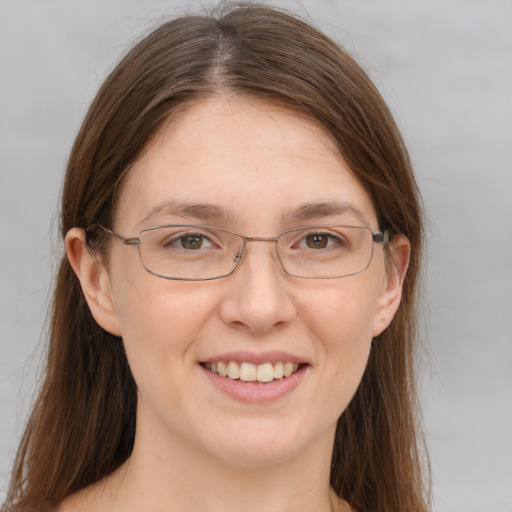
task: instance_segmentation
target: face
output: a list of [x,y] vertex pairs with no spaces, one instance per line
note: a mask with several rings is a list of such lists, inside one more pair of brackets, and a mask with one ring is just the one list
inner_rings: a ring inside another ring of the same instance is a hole
[[[389,296],[392,285],[386,273],[382,245],[375,244],[370,266],[361,274],[335,279],[301,279],[284,273],[272,242],[250,242],[238,268],[228,277],[210,281],[168,281],[145,272],[136,247],[127,247],[112,238],[108,265],[102,283],[112,304],[108,329],[121,335],[138,389],[137,437],[147,443],[173,443],[229,464],[244,466],[272,464],[291,459],[318,443],[332,444],[336,422],[354,394],[364,371],[372,340],[389,324],[397,305]],[[147,151],[126,176],[118,196],[114,230],[126,237],[136,236],[145,227],[162,224],[205,224],[252,236],[273,237],[286,230],[301,226],[366,222],[373,232],[378,232],[377,217],[370,198],[343,163],[326,131],[309,119],[275,106],[242,98],[216,99],[199,102],[162,129]],[[278,372],[271,382],[247,382],[216,374],[208,368],[230,363],[230,375],[236,377],[237,369]],[[279,378],[280,366],[288,367],[292,364],[293,375]],[[358,214],[341,212],[347,206]]]

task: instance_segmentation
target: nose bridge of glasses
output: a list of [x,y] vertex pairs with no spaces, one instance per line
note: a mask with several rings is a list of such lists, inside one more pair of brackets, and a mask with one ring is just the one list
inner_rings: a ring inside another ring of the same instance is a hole
[[276,243],[276,247],[279,240],[279,237],[266,237],[246,235],[247,236],[241,235],[237,236],[242,239],[242,244],[239,250],[236,251],[234,257],[234,262],[239,263],[245,253],[247,247],[249,243],[254,242],[269,242]]

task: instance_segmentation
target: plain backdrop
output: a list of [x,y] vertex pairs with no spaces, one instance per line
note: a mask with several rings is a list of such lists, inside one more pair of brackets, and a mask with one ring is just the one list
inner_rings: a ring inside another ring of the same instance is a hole
[[[375,80],[399,122],[412,153],[429,218],[429,242],[423,307],[424,333],[428,346],[420,365],[425,428],[433,472],[434,510],[441,512],[512,512],[512,134],[512,0],[364,0],[280,1],[276,3],[307,17],[349,49]],[[125,48],[164,16],[172,16],[201,3],[148,0],[0,0],[0,502],[30,401],[42,350],[52,268],[62,252],[56,219],[59,190],[68,152],[87,108],[101,81]]]

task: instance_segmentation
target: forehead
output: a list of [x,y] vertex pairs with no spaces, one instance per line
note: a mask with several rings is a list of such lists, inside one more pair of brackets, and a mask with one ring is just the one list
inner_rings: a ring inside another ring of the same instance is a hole
[[172,205],[191,206],[191,208],[178,208],[175,214],[184,217],[194,211],[194,205],[208,205],[210,213],[216,209],[226,222],[242,224],[256,230],[279,229],[276,224],[287,218],[287,212],[296,211],[305,205],[310,205],[309,211],[315,211],[314,204],[342,204],[361,214],[368,224],[376,224],[375,212],[370,198],[344,163],[331,137],[323,127],[304,115],[269,103],[245,98],[215,97],[195,104],[171,119],[156,135],[147,150],[126,175],[119,190],[116,218],[116,227],[130,230],[169,221],[173,214]]

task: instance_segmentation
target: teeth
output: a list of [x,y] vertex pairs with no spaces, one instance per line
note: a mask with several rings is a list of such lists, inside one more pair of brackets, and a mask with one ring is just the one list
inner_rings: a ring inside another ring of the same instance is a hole
[[[240,365],[240,369],[239,376],[240,380],[246,381],[248,382],[257,380],[257,365],[250,363],[242,362]],[[237,363],[231,362],[235,365]]]
[[222,377],[227,377],[228,374],[227,369],[227,363],[222,362],[218,362],[218,371],[219,375],[224,376]]
[[227,371],[227,376],[231,379],[238,379],[240,376],[240,369],[239,365],[235,362],[231,360],[228,364]]
[[269,382],[273,380],[274,378],[274,369],[271,363],[266,363],[259,365],[257,368],[257,380],[260,382]]
[[218,362],[204,363],[203,366],[214,373],[218,373],[220,376],[227,377],[234,380],[239,379],[246,382],[252,382],[256,381],[264,383],[273,381],[275,379],[280,379],[284,377],[288,377],[297,371],[299,367],[298,363],[280,361],[273,364],[269,362],[258,365],[246,362],[239,363],[235,361],[224,362],[220,361]]
[[289,377],[293,372],[293,363],[291,362],[286,362],[285,364],[284,362],[284,366],[283,370],[284,374],[285,377]]

